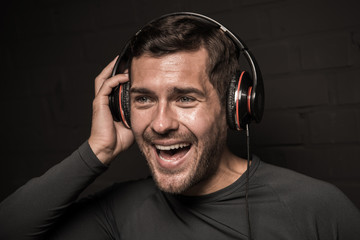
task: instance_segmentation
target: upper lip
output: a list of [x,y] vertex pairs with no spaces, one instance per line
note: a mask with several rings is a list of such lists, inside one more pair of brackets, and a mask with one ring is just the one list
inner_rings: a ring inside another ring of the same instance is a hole
[[191,143],[187,141],[185,141],[178,139],[168,139],[166,140],[154,140],[152,143],[153,146],[158,149],[161,148],[176,148],[183,147],[191,145]]
[[177,149],[189,146],[191,144],[189,143],[176,143],[174,144],[165,144],[167,145],[160,144],[156,144],[154,145],[156,149],[161,150],[168,150]]

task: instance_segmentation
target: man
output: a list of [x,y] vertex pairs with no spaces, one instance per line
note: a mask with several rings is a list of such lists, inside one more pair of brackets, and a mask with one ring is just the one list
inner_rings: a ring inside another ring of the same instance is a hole
[[[231,40],[222,30],[193,16],[181,15],[162,18],[145,27],[131,41],[131,66],[123,73],[111,76],[116,59],[109,64],[95,80],[96,97],[93,102],[93,117],[91,134],[88,140],[69,157],[39,178],[33,179],[2,203],[0,211],[0,239],[252,239],[360,239],[360,213],[342,193],[330,185],[290,171],[266,164],[254,156],[249,171],[249,200],[250,218],[247,217],[246,180],[247,162],[231,153],[226,145],[227,128],[226,111],[226,94],[230,78],[239,68],[237,58],[238,51]],[[152,173],[152,178],[117,184],[91,197],[75,202],[81,191],[103,172],[115,157],[130,146],[135,140],[145,156]],[[122,122],[114,122],[109,107],[109,97],[113,88],[128,81],[130,76],[131,129],[126,128]]]

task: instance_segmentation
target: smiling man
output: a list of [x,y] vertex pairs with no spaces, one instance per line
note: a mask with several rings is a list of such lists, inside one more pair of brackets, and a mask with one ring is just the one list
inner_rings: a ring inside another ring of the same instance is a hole
[[[331,185],[294,172],[267,164],[255,156],[251,159],[251,167],[247,170],[247,162],[229,151],[226,142],[229,119],[228,113],[231,79],[241,67],[238,62],[239,49],[221,27],[204,17],[187,14],[175,14],[155,20],[146,26],[132,38],[126,49],[129,53],[127,64],[119,74],[113,74],[117,59],[111,62],[95,80],[95,94],[91,133],[89,139],[73,154],[38,178],[33,179],[0,204],[0,239],[146,239],[207,239],[264,239],[268,240],[291,239],[355,240],[360,238],[360,214],[357,208],[337,189]],[[135,141],[145,156],[153,177],[140,180],[115,184],[107,189],[88,198],[76,201],[79,194],[97,177],[104,172],[119,153],[126,150]],[[130,122],[118,122],[111,111],[111,97],[118,86],[130,83],[130,88],[124,99],[115,99],[128,103]]]
[[[221,105],[217,92],[210,82],[206,70],[208,55],[206,49],[200,48],[199,50],[190,52],[183,51],[156,58],[147,55],[136,58],[132,61],[131,111],[132,121],[131,125],[136,140],[147,159],[155,181],[160,189],[167,192],[189,194],[196,192],[200,192],[204,194],[221,189],[227,185],[229,181],[234,182],[241,174],[223,174],[231,172],[226,166],[230,166],[229,161],[241,162],[241,160],[230,154],[225,146],[227,127],[224,109]],[[240,172],[245,170],[240,168]]]

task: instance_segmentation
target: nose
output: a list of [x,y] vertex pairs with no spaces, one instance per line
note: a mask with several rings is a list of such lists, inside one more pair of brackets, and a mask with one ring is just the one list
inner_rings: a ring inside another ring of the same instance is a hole
[[157,106],[155,111],[153,113],[151,125],[151,129],[155,132],[162,135],[178,129],[179,128],[179,124],[176,113],[167,102],[159,102]]

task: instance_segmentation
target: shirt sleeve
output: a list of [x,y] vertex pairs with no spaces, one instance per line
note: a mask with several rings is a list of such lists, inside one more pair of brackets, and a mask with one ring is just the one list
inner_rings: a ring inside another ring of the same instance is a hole
[[328,204],[327,209],[322,210],[317,212],[317,218],[318,234],[320,237],[320,239],[349,240],[360,240],[360,212],[358,208],[348,199],[346,195],[342,193],[339,189],[331,185],[330,187],[334,189],[332,194],[328,194]]
[[80,193],[102,173],[108,168],[100,162],[92,151],[87,141],[72,154],[61,162],[50,169],[43,175],[31,180],[3,201],[0,205],[0,239],[41,239],[44,234],[56,223],[72,203],[76,200]]

